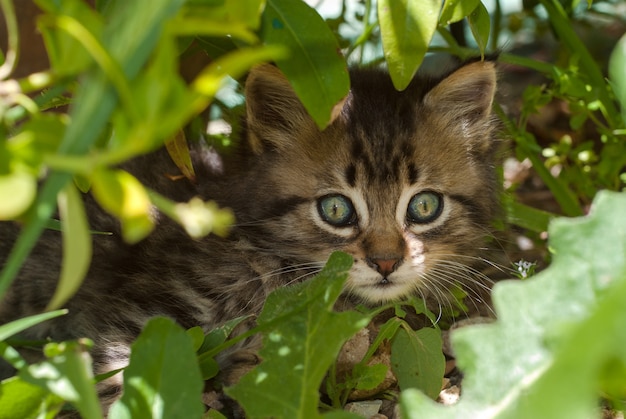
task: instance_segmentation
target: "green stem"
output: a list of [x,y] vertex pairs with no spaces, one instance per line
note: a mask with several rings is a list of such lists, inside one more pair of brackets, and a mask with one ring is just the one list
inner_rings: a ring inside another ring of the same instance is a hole
[[534,150],[539,148],[531,134],[520,131],[508,117],[499,105],[495,104],[494,107],[495,112],[505,125],[507,129],[513,136],[516,142],[519,151],[523,157],[528,158],[537,173],[545,184],[550,190],[559,204],[564,214],[568,216],[579,216],[583,214],[576,196],[560,179],[554,177],[546,167],[543,162]]
[[15,68],[19,57],[19,33],[16,15],[12,0],[0,0],[0,7],[5,17],[5,19],[8,37],[8,50],[5,55],[5,61],[0,67],[0,81],[8,78]]
[[615,127],[619,126],[616,117],[619,113],[609,93],[605,79],[599,67],[586,47],[574,31],[571,21],[560,3],[556,0],[539,0],[547,12],[551,23],[559,39],[569,50],[572,55],[576,55],[579,59],[580,66],[588,76],[592,86],[597,89],[598,98],[603,103],[606,108],[606,112],[605,116],[610,126]]
[[98,64],[114,86],[119,96],[124,109],[132,120],[139,120],[139,113],[135,107],[129,83],[124,74],[123,70],[94,35],[83,25],[77,20],[69,16],[62,15],[60,16],[47,16],[40,20],[45,24],[58,27],[70,35],[77,41],[82,44],[85,49]]

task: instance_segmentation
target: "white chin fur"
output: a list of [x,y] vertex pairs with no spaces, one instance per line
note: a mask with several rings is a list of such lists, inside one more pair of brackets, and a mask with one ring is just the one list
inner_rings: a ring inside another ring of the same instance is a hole
[[373,281],[368,284],[360,284],[352,288],[351,287],[351,292],[366,300],[368,303],[375,304],[380,304],[404,299],[411,295],[414,288],[411,284],[401,281],[396,281],[390,280],[390,282],[383,285],[378,282]]

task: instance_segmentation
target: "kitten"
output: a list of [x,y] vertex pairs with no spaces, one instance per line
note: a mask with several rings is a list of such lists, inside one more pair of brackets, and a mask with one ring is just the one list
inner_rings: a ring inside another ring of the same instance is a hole
[[[70,314],[29,329],[27,338],[63,340],[86,336],[96,341],[93,355],[96,374],[126,366],[130,345],[148,319],[159,314],[172,317],[185,328],[200,325],[207,331],[239,315],[259,312],[268,293],[281,286],[305,280],[320,271],[331,252],[341,250],[355,258],[345,291],[347,300],[374,305],[415,294],[441,301],[446,289],[459,282],[471,285],[483,280],[474,267],[498,210],[498,183],[495,171],[495,125],[490,111],[497,81],[494,62],[468,62],[441,78],[416,77],[404,92],[395,91],[387,73],[373,69],[351,70],[351,91],[329,127],[320,132],[286,80],[274,66],[263,65],[253,69],[246,83],[247,111],[244,134],[238,152],[225,158],[223,174],[210,164],[206,150],[195,146],[192,151],[198,182],[170,179],[178,171],[164,151],[135,159],[124,166],[147,185],[172,199],[183,201],[195,196],[213,200],[233,209],[238,220],[226,240],[213,236],[200,240],[189,239],[181,228],[161,215],[156,215],[158,227],[147,239],[133,246],[121,242],[118,225],[86,196],[92,229],[115,232],[112,236],[94,235],[93,261],[84,285],[67,304]],[[0,306],[0,323],[43,311],[53,292],[60,269],[60,232],[46,231]],[[4,260],[19,229],[12,223],[1,223],[0,264]],[[120,392],[120,379],[112,379],[100,390],[106,405]],[[236,356],[220,360],[225,368]],[[255,349],[259,344],[255,339],[247,348]]]

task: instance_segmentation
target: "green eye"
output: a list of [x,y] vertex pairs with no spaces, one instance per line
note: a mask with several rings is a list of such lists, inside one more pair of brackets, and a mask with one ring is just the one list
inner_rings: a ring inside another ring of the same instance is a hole
[[407,211],[407,221],[420,224],[430,223],[440,216],[443,209],[443,199],[441,194],[430,191],[425,191],[419,193],[412,197],[409,203]]
[[352,203],[349,198],[339,194],[335,195],[329,195],[322,197],[318,200],[318,211],[322,219],[330,225],[338,227],[343,227],[354,224],[356,221],[356,212]]

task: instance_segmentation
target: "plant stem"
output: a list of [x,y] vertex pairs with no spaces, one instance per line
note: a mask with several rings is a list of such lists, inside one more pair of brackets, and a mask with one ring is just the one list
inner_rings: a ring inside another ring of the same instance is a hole
[[5,61],[0,67],[0,80],[6,79],[15,69],[19,55],[19,33],[15,11],[12,0],[0,0],[0,7],[5,17],[6,26],[8,34],[8,50],[5,55]]
[[606,112],[605,116],[610,126],[615,128],[619,125],[616,118],[619,113],[609,93],[605,79],[599,67],[586,47],[574,31],[571,21],[560,3],[556,0],[539,0],[547,12],[554,29],[559,39],[569,50],[572,55],[576,55],[579,59],[580,65],[590,79],[591,84],[597,91],[599,100],[603,103],[606,108]]

